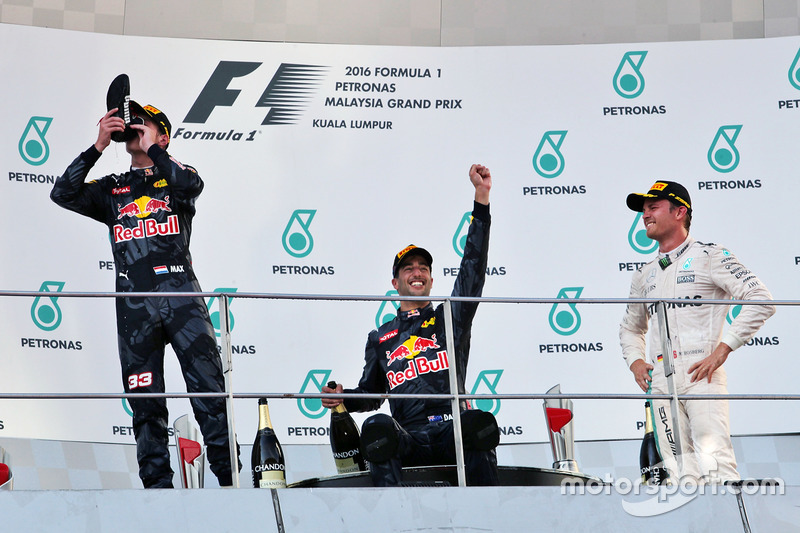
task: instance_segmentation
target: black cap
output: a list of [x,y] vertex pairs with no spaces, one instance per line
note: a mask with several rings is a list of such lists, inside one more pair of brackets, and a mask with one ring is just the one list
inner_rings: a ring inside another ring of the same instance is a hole
[[416,255],[422,256],[428,263],[428,267],[432,267],[433,259],[431,254],[425,249],[412,244],[410,244],[395,255],[394,258],[392,272],[394,278],[396,278],[400,266],[404,258]]
[[151,105],[142,106],[136,102],[131,100],[130,103],[131,109],[138,114],[147,116],[151,119],[158,125],[160,130],[168,136],[168,141],[171,139],[171,124],[166,115],[159,109]]
[[648,192],[643,194],[637,193],[632,193],[627,196],[626,202],[628,207],[634,211],[642,212],[645,199],[651,198],[666,199],[678,206],[686,207],[690,214],[692,211],[691,200],[687,189],[679,183],[670,181],[658,181],[653,184]]

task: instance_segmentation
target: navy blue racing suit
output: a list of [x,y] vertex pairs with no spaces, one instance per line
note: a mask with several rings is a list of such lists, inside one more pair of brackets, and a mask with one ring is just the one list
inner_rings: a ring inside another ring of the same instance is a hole
[[[397,317],[369,333],[365,351],[365,364],[358,387],[343,392],[364,393],[440,394],[449,392],[449,368],[455,362],[459,393],[465,393],[465,379],[469,354],[472,322],[478,306],[477,302],[452,302],[454,344],[446,339],[443,303],[435,308],[431,305],[405,312],[399,311]],[[370,472],[374,486],[395,486],[402,483],[402,466],[418,466],[444,464],[456,464],[451,403],[448,399],[389,399],[392,417],[380,413],[366,420],[362,428],[362,450],[370,463]],[[452,292],[453,296],[481,296],[487,264],[490,218],[488,206],[475,202],[461,265]],[[471,485],[497,485],[497,464],[494,446],[489,449],[477,449],[470,445],[472,435],[467,435],[469,424],[465,424],[463,429],[467,482]],[[384,400],[376,399],[349,398],[344,400],[345,407],[352,412],[372,411],[379,408]],[[370,457],[370,447],[385,440],[395,441],[383,458],[379,452]],[[461,414],[463,422],[466,414],[479,414],[470,410]],[[490,414],[479,412],[490,417],[496,432],[496,423]]]
[[[112,175],[85,183],[85,178],[102,153],[92,146],[75,159],[55,182],[50,198],[58,205],[106,224],[109,229],[116,270],[116,292],[200,292],[201,288],[192,269],[189,245],[196,200],[204,186],[195,169],[177,161],[155,144],[147,151],[155,166]],[[171,344],[179,360],[188,392],[224,392],[223,370],[207,308],[202,298],[171,298],[155,296],[144,298],[116,298],[118,343],[125,393],[165,393],[163,362],[166,342]],[[165,399],[131,399],[140,477],[145,487],[172,487],[173,472],[169,463],[167,403]],[[223,486],[232,484],[227,417],[224,399],[193,399],[191,403],[203,436],[211,469]]]

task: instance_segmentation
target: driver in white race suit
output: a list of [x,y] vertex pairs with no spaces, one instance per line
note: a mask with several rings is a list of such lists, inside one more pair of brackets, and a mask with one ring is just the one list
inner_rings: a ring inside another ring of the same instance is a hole
[[[685,299],[685,303],[668,303],[666,313],[673,354],[663,354],[657,312],[657,303],[630,303],[620,326],[620,343],[628,366],[642,390],[658,394],[669,394],[662,356],[673,357],[675,386],[678,394],[727,394],[726,375],[722,366],[729,354],[749,341],[775,310],[774,305],[744,305],[723,336],[723,331],[729,306],[702,304],[704,299],[772,300],[771,294],[755,274],[741,264],[729,250],[720,245],[701,243],[689,236],[692,208],[688,191],[679,183],[657,180],[646,194],[631,193],[627,198],[628,208],[641,213],[647,236],[659,243],[659,255],[634,274],[630,292],[630,298]],[[728,400],[680,400],[678,410],[683,469],[679,472],[669,400],[653,400],[653,404],[659,449],[673,482],[700,480],[715,482],[739,479],[730,435]],[[649,352],[645,352],[645,335],[650,329]]]

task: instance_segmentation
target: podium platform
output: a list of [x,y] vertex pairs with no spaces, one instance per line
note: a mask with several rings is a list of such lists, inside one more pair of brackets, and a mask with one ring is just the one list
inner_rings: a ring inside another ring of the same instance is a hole
[[[499,486],[540,486],[559,487],[566,483],[592,485],[600,485],[605,484],[601,479],[581,473],[533,467],[498,466]],[[458,487],[458,480],[456,467],[451,465],[439,466],[411,467],[403,468],[403,486],[408,487]],[[311,478],[290,484],[288,488],[342,488],[373,487],[368,471],[334,476]]]
[[[324,529],[328,533],[357,533],[425,531],[517,533],[521,531],[563,531],[597,533],[640,533],[644,531],[744,531],[736,496],[730,494],[700,495],[680,505],[651,498],[619,494],[605,485],[598,494],[572,495],[552,486],[494,487],[307,488],[265,489],[205,489],[0,491],[0,514],[3,518],[2,530],[32,533],[59,531],[72,532],[113,531],[117,533],[172,533],[179,531],[294,533]],[[797,531],[800,523],[800,487],[787,487],[783,495],[747,495],[745,499],[752,531]],[[650,511],[646,516],[630,513],[633,506]]]

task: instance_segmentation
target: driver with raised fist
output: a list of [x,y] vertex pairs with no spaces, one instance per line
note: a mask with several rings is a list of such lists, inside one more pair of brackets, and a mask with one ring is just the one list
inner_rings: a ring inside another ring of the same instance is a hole
[[[322,387],[322,393],[369,393],[436,394],[449,393],[449,372],[456,368],[459,393],[463,393],[470,348],[471,326],[478,302],[451,302],[454,340],[446,337],[443,303],[436,307],[424,299],[420,301],[402,300],[396,318],[369,333],[366,345],[363,374],[357,387],[352,389]],[[373,484],[378,487],[397,486],[403,482],[402,467],[432,465],[451,465],[456,463],[452,403],[447,399],[389,399],[391,415],[375,414],[363,423],[361,437],[361,452],[368,461]],[[472,221],[469,228],[464,252],[452,296],[480,297],[482,293],[487,263],[490,221],[489,200],[492,178],[489,168],[476,164],[469,169],[469,178],[475,190]],[[495,449],[499,441],[499,430],[492,414],[469,407],[464,401],[460,410],[465,457],[467,483],[471,485],[497,485],[498,475]],[[430,297],[432,285],[432,255],[423,248],[409,244],[394,255],[391,282],[400,296]],[[382,405],[382,399],[346,398],[343,403],[349,412],[374,411]],[[325,397],[322,401],[324,407],[333,408],[343,401],[337,397]]]

